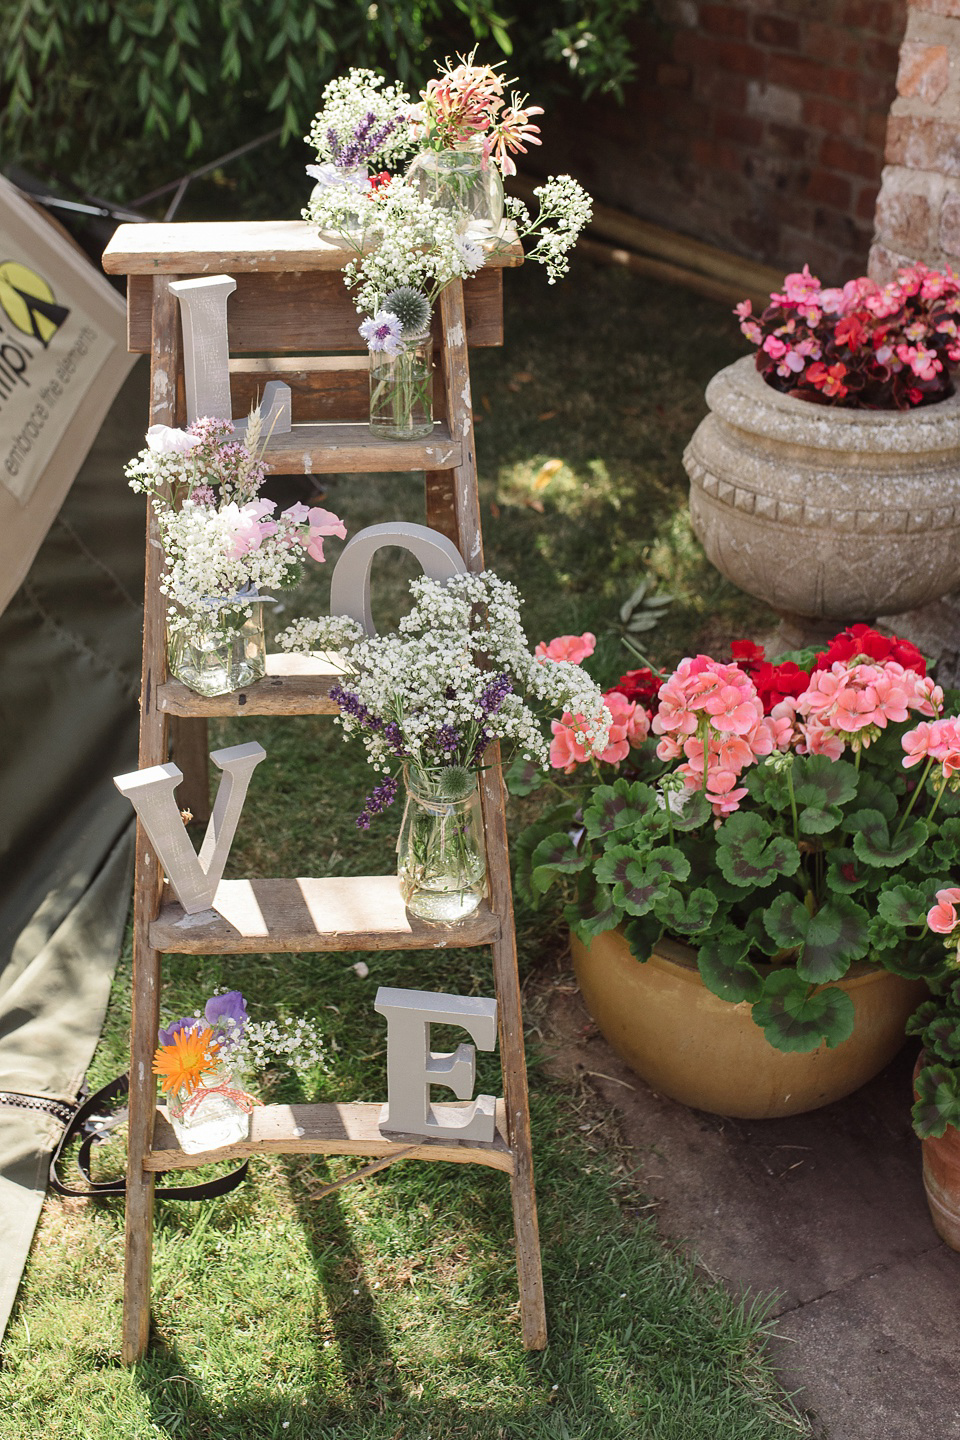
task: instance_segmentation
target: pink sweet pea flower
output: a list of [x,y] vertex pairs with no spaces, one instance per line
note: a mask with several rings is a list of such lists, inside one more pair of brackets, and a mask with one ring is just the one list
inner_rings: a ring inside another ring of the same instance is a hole
[[548,659],[578,664],[593,653],[596,645],[596,636],[590,632],[585,632],[581,635],[564,635],[556,637],[549,642],[540,642],[534,651],[536,660]]
[[320,507],[313,507],[308,512],[309,534],[307,553],[318,562],[324,562],[323,537],[334,536],[342,539],[346,537],[346,528],[342,521],[333,513]]

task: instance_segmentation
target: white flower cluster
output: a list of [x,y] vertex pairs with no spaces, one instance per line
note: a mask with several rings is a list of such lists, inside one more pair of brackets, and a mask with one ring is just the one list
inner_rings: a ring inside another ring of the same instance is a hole
[[344,269],[345,284],[356,292],[356,306],[359,313],[373,315],[379,310],[385,296],[399,286],[409,286],[422,292],[432,304],[442,289],[453,279],[467,277],[481,267],[485,259],[484,251],[471,235],[460,233],[456,216],[436,208],[409,185],[394,181],[369,202],[372,215],[370,226],[376,233],[377,245],[350,262]]
[[232,503],[219,509],[187,499],[180,510],[158,510],[158,522],[166,563],[159,587],[172,603],[167,613],[170,633],[185,632],[194,643],[209,626],[211,608],[217,608],[221,621],[227,624],[250,612],[251,601],[297,582],[301,572],[299,528],[282,515],[277,518],[277,531],[243,554],[237,555],[237,536],[245,518],[237,505]]
[[138,493],[145,493],[162,506],[174,506],[200,485],[214,486],[221,500],[242,504],[256,496],[266,471],[252,435],[255,429],[259,435],[259,423],[252,423],[248,447],[232,440],[234,425],[229,421],[205,418],[197,421],[187,431],[160,425],[151,426],[147,433],[145,447],[123,469],[131,488]]
[[520,599],[515,587],[491,573],[459,575],[443,583],[423,578],[411,583],[414,605],[395,634],[361,639],[350,645],[348,629],[337,629],[338,620],[296,623],[279,638],[283,647],[335,650],[347,669],[339,721],[346,735],[359,735],[375,768],[387,773],[404,759],[427,775],[451,765],[476,766],[490,741],[500,740],[508,752],[545,765],[549,754],[541,720],[567,711],[585,718],[585,741],[599,755],[607,745],[609,720],[600,691],[578,665],[534,658],[520,622]]
[[526,253],[526,259],[545,265],[550,285],[567,273],[569,266],[569,253],[592,216],[592,202],[589,194],[568,174],[549,178],[544,184],[535,188],[534,193],[540,203],[537,218],[532,218],[527,206],[516,197],[506,197],[505,204],[507,213],[514,223],[520,240],[537,236],[536,244]]
[[365,632],[360,624],[347,616],[331,616],[312,619],[301,617],[295,620],[277,636],[277,642],[282,649],[292,652],[321,654],[339,664],[342,652],[347,651],[364,637]]
[[239,1070],[261,1071],[272,1063],[280,1062],[289,1064],[298,1076],[303,1077],[318,1065],[326,1069],[326,1054],[322,1037],[318,1027],[310,1020],[301,1017],[284,1022],[247,1020],[238,1040],[229,1042],[230,1055]]
[[[363,155],[359,163],[375,163],[388,168],[413,147],[409,119],[412,107],[410,97],[399,84],[386,85],[384,78],[369,69],[353,68],[345,75],[331,80],[321,94],[321,108],[315,116],[305,141],[314,147],[319,162],[335,161],[351,143],[369,115],[373,115],[372,131],[378,131],[399,115],[404,118],[377,147],[374,152]],[[331,141],[331,130],[336,138],[335,148]]]

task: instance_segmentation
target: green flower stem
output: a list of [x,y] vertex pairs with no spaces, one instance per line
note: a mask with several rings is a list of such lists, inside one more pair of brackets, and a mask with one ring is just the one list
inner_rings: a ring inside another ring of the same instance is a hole
[[787,784],[793,823],[793,835],[795,844],[799,847],[799,828],[797,807],[792,777],[792,765],[787,765],[786,770]]
[[944,793],[947,787],[947,782],[945,777],[939,787],[932,807],[926,818],[928,822],[932,819],[938,807]]
[[[915,804],[917,799],[922,792],[934,762],[933,757],[928,757],[927,763],[894,834],[894,841],[898,837]],[[930,819],[938,803],[943,787],[941,787],[933,807],[927,818]]]
[[705,713],[701,712],[698,721],[698,736],[703,746],[703,767],[702,790],[705,798],[707,794],[708,782],[708,750],[709,720]]

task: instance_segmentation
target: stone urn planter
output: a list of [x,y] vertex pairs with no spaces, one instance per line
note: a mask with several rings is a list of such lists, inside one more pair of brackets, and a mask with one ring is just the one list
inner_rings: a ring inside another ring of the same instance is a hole
[[852,996],[856,1018],[852,1036],[831,1050],[824,1045],[808,1053],[785,1053],[774,1048],[753,1020],[750,1005],[725,1002],[705,988],[690,947],[661,939],[648,962],[638,963],[619,930],[602,933],[586,947],[574,937],[572,944],[574,966],[586,1006],[605,1039],[622,1059],[656,1091],[695,1108],[724,1115],[752,1119],[776,1118],[816,1109],[850,1094],[882,1070],[905,1043],[905,1022],[928,992],[923,982],[906,980],[872,964],[854,964],[839,985]]
[[837,631],[841,625],[910,610],[937,598],[960,585],[960,394],[908,412],[841,409],[794,399],[767,386],[748,356],[719,372],[709,383],[705,396],[711,412],[701,423],[683,454],[690,480],[690,512],[694,529],[712,563],[741,589],[765,601],[785,618],[784,636],[792,645]]

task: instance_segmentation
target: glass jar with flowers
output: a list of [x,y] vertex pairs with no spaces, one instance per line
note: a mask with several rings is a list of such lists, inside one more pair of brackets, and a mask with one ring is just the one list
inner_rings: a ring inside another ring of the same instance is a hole
[[378,174],[399,163],[414,145],[411,124],[412,107],[408,94],[397,84],[387,84],[383,77],[366,68],[353,68],[345,75],[331,80],[322,93],[321,104],[306,139],[316,152],[316,162],[307,166],[305,171],[316,183],[304,217],[311,218],[311,206],[334,211],[337,218],[328,224],[335,232],[361,241],[367,226],[367,203],[371,190],[371,170]]
[[420,148],[407,174],[422,196],[483,234],[495,234],[504,214],[503,176],[517,173],[512,154],[525,153],[527,145],[540,145],[539,128],[530,117],[544,113],[542,107],[529,105],[515,90],[506,104],[506,87],[511,84],[500,72],[504,65],[476,65],[476,48],[454,66],[449,58],[438,66],[440,74],[428,82],[414,111],[414,133]]
[[[608,755],[620,774],[589,765],[568,734],[569,715],[556,727],[550,760],[573,779],[572,799],[545,816],[519,846],[518,887],[535,899],[560,882],[565,888],[585,998],[609,1040],[654,1087],[701,1108],[742,1115],[787,1114],[838,1098],[876,1073],[902,1043],[904,1021],[917,1002],[917,982],[936,972],[940,960],[923,919],[948,874],[960,833],[960,803],[953,781],[960,727],[913,645],[857,625],[837,636],[823,653],[798,653],[774,665],[749,641],[735,644],[731,663],[703,655],[685,659],[646,699],[644,719],[626,693],[613,709],[648,738],[637,750]],[[876,978],[890,991],[872,1054],[861,1055],[854,1040]],[[590,963],[616,929],[621,946],[613,963],[624,989]],[[732,1038],[728,1050],[704,1034],[708,1011]],[[685,948],[653,1006],[655,972],[669,970],[679,942]],[[796,1062],[809,1055],[816,1063],[804,1073]]]
[[232,422],[202,418],[184,430],[156,424],[147,432],[145,448],[125,467],[131,488],[150,497],[166,562],[160,588],[167,597],[167,656],[170,673],[198,694],[212,696],[238,690],[264,676],[266,665],[262,605],[273,598],[268,592],[297,585],[305,557],[322,562],[324,536],[347,534],[340,519],[327,510],[296,503],[274,518],[275,502],[258,497],[265,472],[261,457],[259,417],[255,414],[248,425],[246,445],[234,441]]
[[216,991],[200,1010],[159,1030],[153,1068],[166,1099],[168,1117],[184,1154],[197,1154],[236,1144],[249,1138],[251,1112],[259,1102],[243,1088],[246,1073],[263,1069],[268,1063],[285,1060],[304,1070],[324,1064],[324,1049],[319,1033],[311,1021],[301,1018],[288,1022],[250,1020],[244,995],[235,991]]
[[584,718],[577,729],[578,742],[588,755],[606,748],[608,721],[598,690],[574,662],[532,656],[521,625],[519,596],[513,586],[488,572],[456,576],[444,583],[422,578],[410,583],[413,605],[393,635],[366,636],[359,625],[342,617],[297,621],[278,638],[283,649],[329,654],[346,673],[330,694],[340,706],[339,723],[346,738],[359,737],[374,768],[384,776],[367,799],[356,825],[363,829],[396,799],[403,779],[406,805],[398,843],[398,873],[404,901],[412,914],[431,923],[454,925],[478,909],[486,889],[486,869],[476,787],[489,745],[500,741],[510,760],[516,753],[529,763],[544,764],[548,756],[539,716],[571,709]]
[[712,562],[739,587],[767,602],[784,617],[781,635],[786,647],[824,642],[840,622],[869,621],[921,606],[954,588],[960,529],[960,476],[954,458],[960,442],[960,403],[951,376],[960,356],[960,278],[954,271],[938,272],[919,264],[904,268],[885,286],[863,276],[840,287],[825,287],[807,268],[788,276],[759,316],[748,299],[736,307],[742,333],[758,351],[717,373],[706,390],[710,413],[695,432],[683,459],[691,480],[690,507],[694,528]]

